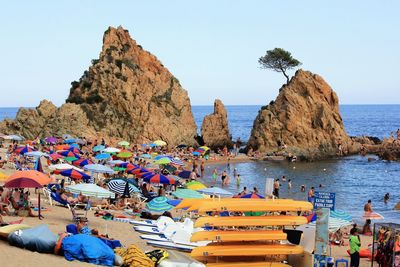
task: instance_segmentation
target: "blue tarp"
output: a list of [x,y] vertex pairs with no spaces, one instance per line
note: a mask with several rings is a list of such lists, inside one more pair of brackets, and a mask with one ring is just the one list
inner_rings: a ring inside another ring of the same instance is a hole
[[17,231],[9,235],[8,240],[10,245],[28,249],[32,251],[36,251],[40,253],[54,253],[54,248],[57,240],[57,236],[51,232],[47,225],[40,225],[30,229],[25,230]]
[[107,245],[102,241],[96,237],[88,235],[82,234],[78,234],[64,238],[62,244],[62,248],[64,251],[64,255],[66,259],[70,261],[77,260],[94,264],[108,266],[113,266],[115,256],[113,250]]

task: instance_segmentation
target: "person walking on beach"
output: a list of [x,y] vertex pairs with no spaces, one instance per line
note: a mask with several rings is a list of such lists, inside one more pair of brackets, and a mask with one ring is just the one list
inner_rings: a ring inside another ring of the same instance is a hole
[[367,212],[373,212],[372,206],[372,202],[369,198],[368,202],[364,205],[364,211]]
[[279,192],[280,186],[279,179],[276,179],[273,186],[274,190],[273,191],[273,195],[277,198],[279,198]]
[[359,267],[360,258],[360,254],[359,254],[361,243],[360,238],[358,234],[358,232],[356,228],[352,228],[350,232],[349,245],[350,243],[350,256],[351,258],[350,263],[350,267]]

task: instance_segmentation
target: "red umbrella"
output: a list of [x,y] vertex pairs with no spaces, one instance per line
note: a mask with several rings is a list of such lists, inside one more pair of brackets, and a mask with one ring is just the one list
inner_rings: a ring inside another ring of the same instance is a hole
[[56,170],[55,173],[60,175],[69,177],[75,179],[79,179],[86,180],[90,179],[90,176],[85,173],[72,169],[68,169],[64,170]]
[[152,175],[149,175],[144,178],[144,181],[147,182],[161,184],[175,184],[176,182],[173,178],[160,174],[156,174]]
[[94,162],[89,159],[86,159],[83,158],[73,161],[73,165],[77,166],[81,166],[82,167],[89,164],[94,164]]
[[64,157],[57,153],[51,153],[53,154],[49,154],[49,157],[54,161],[58,159],[60,159]]
[[[42,173],[35,170],[29,170],[25,171],[18,171],[14,173],[7,179],[5,185],[4,183],[4,187],[9,188],[42,188],[44,184],[45,185],[50,183],[51,181],[50,177]],[[41,213],[40,198],[40,194],[38,194],[38,215],[40,220],[42,218]]]
[[22,146],[15,149],[14,152],[15,153],[23,155],[24,154],[28,152],[36,151],[31,147],[26,145],[27,146]]

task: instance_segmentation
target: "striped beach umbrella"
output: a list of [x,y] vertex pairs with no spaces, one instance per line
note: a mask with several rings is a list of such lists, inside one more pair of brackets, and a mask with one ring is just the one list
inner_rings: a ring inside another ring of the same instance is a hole
[[55,160],[63,158],[64,157],[57,153],[51,153],[50,155],[49,153],[49,158],[50,156],[51,160],[55,161]]
[[151,175],[147,175],[144,179],[143,177],[143,181],[151,183],[162,184],[175,184],[176,182],[174,179],[164,175],[160,174],[155,174]]
[[172,205],[168,204],[168,198],[164,197],[166,196],[162,196],[160,197],[156,197],[146,204],[146,209],[151,212],[163,212],[171,210],[173,207]]
[[76,154],[83,154],[82,151],[72,145],[68,148],[68,151],[70,151]]
[[171,194],[177,198],[182,199],[188,199],[186,198],[195,199],[200,199],[204,198],[202,194],[201,194],[196,191],[189,189],[177,189],[176,191]]
[[124,179],[111,179],[107,184],[108,187],[110,191],[111,191],[118,194],[123,195],[125,191],[126,185],[128,182],[129,189],[129,193],[131,194],[136,192],[140,192],[140,190],[134,185],[128,181]]
[[240,197],[241,198],[247,198],[258,199],[262,199],[266,198],[261,195],[254,193],[249,193],[251,194],[247,194]]
[[178,166],[184,166],[185,164],[183,161],[177,158],[172,158],[170,164]]
[[116,164],[120,167],[126,168],[127,170],[131,170],[137,168],[139,168],[139,165],[134,164],[129,162],[122,162],[124,163]]
[[330,217],[344,220],[348,221],[352,221],[352,216],[345,212],[341,210],[331,210],[330,213]]
[[66,187],[66,190],[72,193],[79,194],[90,197],[105,198],[115,198],[115,194],[112,192],[108,190],[91,183],[81,183],[79,184],[72,185]]
[[14,153],[23,155],[28,152],[32,152],[36,150],[31,147],[26,145],[27,146],[23,146],[17,147],[14,151]]
[[71,157],[73,156],[69,157],[66,157],[62,159],[66,161],[73,163],[72,162],[77,160],[79,158],[75,157]]
[[74,157],[78,159],[80,158],[80,155],[71,151],[67,150],[63,150],[65,151],[61,151],[57,153],[65,157]]
[[82,167],[89,164],[94,164],[94,162],[89,159],[84,159],[83,158],[73,161],[73,165],[77,166],[81,166]]
[[90,176],[85,173],[78,171],[74,169],[68,169],[66,170],[56,170],[55,173],[58,174],[63,175],[61,176],[69,177],[73,179],[77,179],[86,180],[90,179]]

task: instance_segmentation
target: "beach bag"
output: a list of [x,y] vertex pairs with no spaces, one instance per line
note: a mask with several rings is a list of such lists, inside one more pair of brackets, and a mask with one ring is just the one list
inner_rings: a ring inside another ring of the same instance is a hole
[[36,251],[40,253],[53,253],[57,240],[57,236],[51,232],[47,225],[40,225],[30,229],[23,230],[19,230],[9,235],[8,240],[10,245],[28,249],[32,251]]

